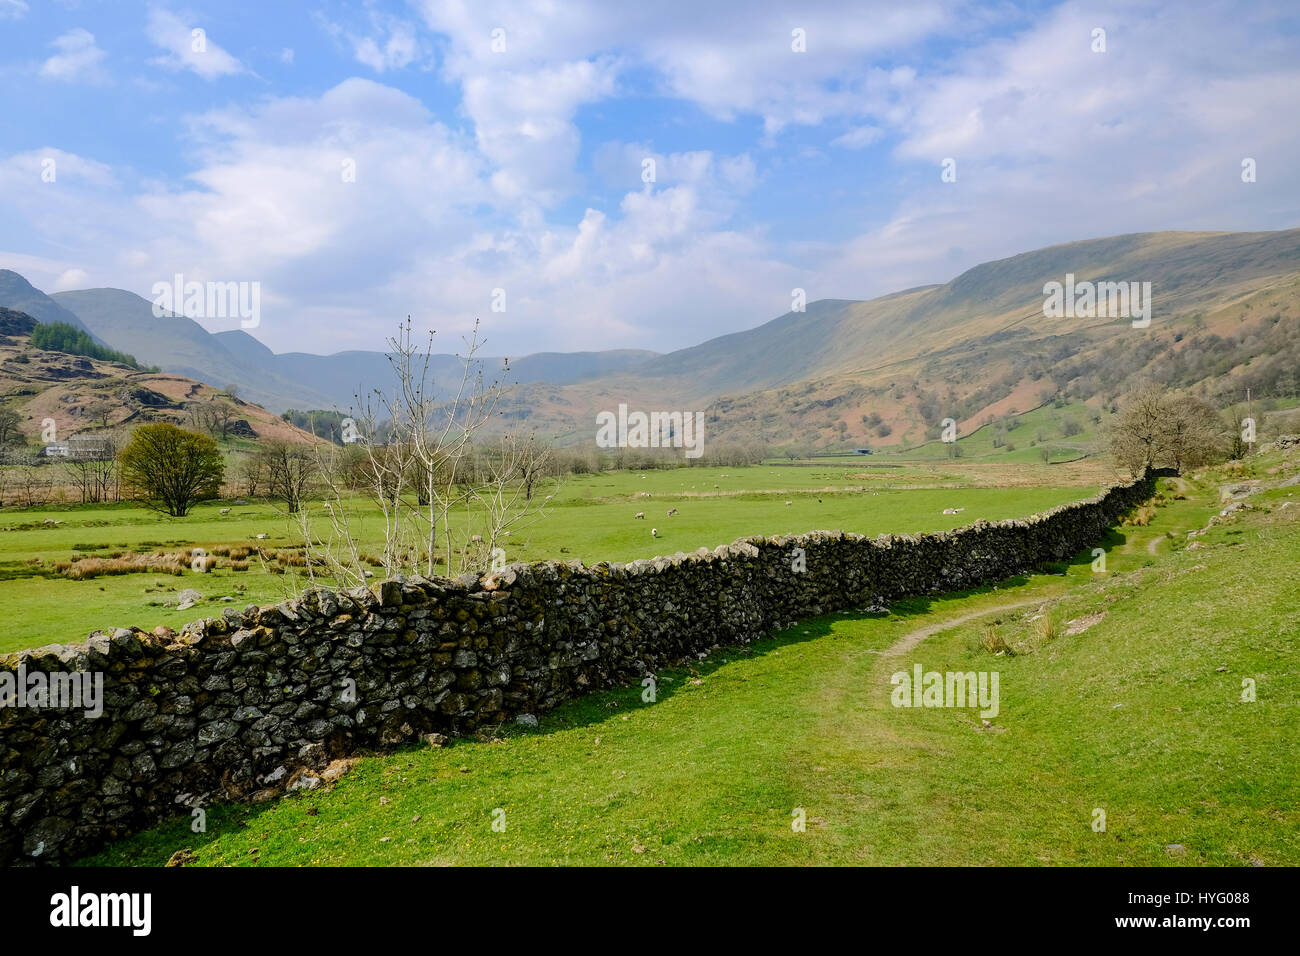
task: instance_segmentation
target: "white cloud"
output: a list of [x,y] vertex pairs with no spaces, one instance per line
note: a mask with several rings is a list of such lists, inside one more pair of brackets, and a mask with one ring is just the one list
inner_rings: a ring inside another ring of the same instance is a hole
[[280,54],[280,61],[291,66],[294,62],[295,52],[292,48],[283,48]]
[[89,275],[84,269],[72,268],[64,271],[56,278],[53,285],[49,291],[60,292],[86,288],[89,283]]
[[97,46],[93,34],[82,28],[74,28],[61,35],[50,44],[60,51],[43,62],[39,74],[48,78],[71,82],[80,80],[103,81],[104,75],[100,65],[106,53]]
[[371,8],[368,17],[368,31],[358,32],[328,19],[321,12],[315,15],[317,22],[334,39],[350,48],[356,60],[378,73],[401,69],[424,59],[427,55],[414,23]]
[[403,68],[415,60],[419,51],[413,28],[409,24],[394,23],[387,29],[387,36],[358,38],[353,41],[356,59],[377,72]]
[[[482,78],[507,68],[521,74],[554,68],[558,65],[616,55],[624,65],[653,70],[665,93],[694,103],[716,117],[729,119],[743,113],[758,114],[773,133],[790,124],[814,125],[835,116],[864,116],[886,107],[892,88],[907,84],[908,70],[882,71],[871,66],[872,58],[889,55],[934,35],[963,28],[951,11],[963,5],[959,0],[918,0],[905,6],[880,4],[864,8],[831,0],[816,0],[793,8],[782,0],[732,0],[704,5],[693,0],[671,0],[653,5],[611,4],[602,0],[570,0],[558,16],[549,0],[475,0],[421,0],[427,25],[451,39],[446,70],[456,79]],[[491,32],[497,28],[505,30],[506,53],[492,52]],[[806,53],[792,50],[792,30],[804,30]]]
[[[947,279],[977,263],[1061,242],[1159,229],[1222,230],[1294,227],[1300,215],[1294,187],[1281,178],[1242,186],[1239,167],[1243,156],[1265,156],[1274,170],[1300,166],[1300,130],[1276,118],[1296,112],[1300,67],[1284,46],[1260,42],[1273,31],[1267,16],[1224,18],[1223,10],[1184,8],[1177,17],[1144,5],[1102,16],[1108,28],[1107,53],[1091,52],[1091,32],[1100,17],[1092,8],[1074,3],[1063,5],[1011,38],[991,40],[968,49],[944,70],[918,76],[911,82],[896,123],[899,184],[894,206],[883,220],[847,243],[801,249],[801,259],[819,262],[819,294],[864,296]],[[941,182],[941,161],[956,159],[957,182]],[[1211,37],[1213,57],[1193,56]]]
[[614,92],[616,67],[611,59],[581,60],[525,72],[516,72],[503,65],[501,70],[466,76],[463,82],[465,110],[474,118],[478,147],[498,168],[492,180],[500,196],[507,199],[550,205],[579,184],[574,169],[580,146],[580,134],[572,119],[579,106],[605,98]]
[[153,44],[166,51],[164,55],[151,59],[151,63],[172,71],[190,70],[206,80],[212,80],[222,76],[241,73],[245,71],[240,61],[228,53],[209,38],[204,28],[185,22],[169,11],[154,7],[150,12],[146,29],[147,36]]
[[834,145],[848,149],[862,149],[878,141],[885,133],[878,127],[870,125],[855,126],[830,142]]
[[0,0],[0,19],[21,19],[29,10],[29,5],[23,0]]

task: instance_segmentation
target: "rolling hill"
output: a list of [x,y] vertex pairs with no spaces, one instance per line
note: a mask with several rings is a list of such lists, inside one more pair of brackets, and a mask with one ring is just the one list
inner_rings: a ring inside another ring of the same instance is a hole
[[76,434],[104,432],[137,423],[166,421],[192,429],[191,412],[196,405],[216,400],[233,404],[232,418],[246,422],[258,439],[282,439],[308,443],[318,440],[254,403],[225,395],[209,385],[172,373],[143,371],[118,362],[34,348],[30,336],[38,321],[24,313],[0,307],[0,399],[19,416],[18,429],[27,445],[47,444],[45,422],[54,421],[54,437],[61,440]]
[[[1104,406],[1145,376],[1195,390],[1222,404],[1251,387],[1256,395],[1296,395],[1300,349],[1300,233],[1299,229],[1264,233],[1149,233],[1068,243],[976,266],[945,284],[917,288],[866,301],[823,300],[754,328],[665,355],[620,375],[562,387],[537,386],[521,389],[516,400],[535,427],[576,438],[594,434],[594,415],[624,402],[645,410],[704,409],[711,440],[752,439],[825,448],[913,443],[935,436],[943,418],[953,417],[964,433],[991,419],[1030,409],[1053,395]],[[1080,281],[1151,282],[1151,327],[1135,329],[1127,317],[1046,318],[1043,285],[1064,281],[1068,272]]]
[[[1300,229],[1257,233],[1185,232],[1144,233],[1066,243],[979,265],[942,284],[923,286],[868,300],[820,300],[755,327],[666,354],[634,350],[538,354],[511,360],[508,381],[516,384],[504,418],[565,442],[591,442],[596,413],[626,404],[644,410],[704,410],[710,440],[751,440],[824,449],[911,444],[935,437],[943,419],[954,418],[963,432],[1056,398],[1104,409],[1141,378],[1152,377],[1226,405],[1250,387],[1255,396],[1300,396]],[[391,386],[390,366],[384,352],[274,353],[245,331],[208,332],[191,319],[153,317],[151,303],[127,291],[100,289],[43,296],[14,273],[0,273],[0,307],[19,296],[78,319],[106,343],[147,363],[216,385],[237,384],[242,394],[272,409],[350,408],[356,394]],[[1074,281],[1151,283],[1152,323],[1135,329],[1127,317],[1048,318],[1044,309],[1044,284]],[[440,383],[459,379],[460,361],[440,354],[430,367]],[[501,359],[483,359],[488,378],[499,370]]]
[[[144,362],[217,386],[237,385],[241,393],[278,413],[290,407],[345,410],[356,405],[356,397],[376,388],[391,389],[392,369],[384,352],[353,350],[323,356],[299,352],[276,354],[243,329],[210,333],[197,322],[182,316],[154,317],[152,303],[133,293],[115,288],[58,293],[51,299],[64,310],[75,314],[92,332]],[[510,360],[509,382],[545,381],[561,385],[622,371],[656,356],[654,352],[638,350],[615,350],[598,352],[541,353]],[[453,355],[435,355],[430,370],[437,383],[458,381],[463,363]],[[500,374],[501,358],[483,358],[488,376]]]

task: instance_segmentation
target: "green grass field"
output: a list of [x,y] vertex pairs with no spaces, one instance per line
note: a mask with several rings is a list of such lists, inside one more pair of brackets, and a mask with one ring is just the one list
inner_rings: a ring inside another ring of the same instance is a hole
[[[1252,497],[1253,509],[1188,540],[1220,508],[1216,476],[1170,484],[1149,525],[1118,529],[1107,543],[1107,570],[1094,573],[1087,553],[1061,574],[1026,577],[970,593],[901,602],[881,616],[842,614],[809,620],[748,648],[726,650],[689,668],[661,674],[657,701],[643,702],[640,687],[591,695],[544,717],[536,730],[507,726],[497,736],[364,758],[333,788],[258,805],[209,807],[206,833],[191,833],[189,815],[111,847],[89,863],[160,865],[179,849],[191,849],[203,865],[414,864],[857,864],[1272,865],[1300,863],[1300,781],[1295,774],[1293,738],[1300,699],[1300,579],[1300,486]],[[927,670],[998,671],[1001,712],[985,726],[973,709],[897,709],[890,704],[890,674],[919,663]],[[928,505],[909,512],[903,497],[883,521],[926,520]],[[982,644],[995,636],[1012,649],[995,657]],[[1097,622],[1071,636],[1066,625],[1090,614]],[[1258,699],[1243,702],[1243,678],[1254,680]],[[806,833],[791,829],[798,811],[806,815]],[[1105,831],[1093,829],[1098,809],[1105,812]]]
[[[857,462],[938,462],[951,458],[954,445],[959,457],[963,461],[995,462],[1009,465],[1040,463],[1043,448],[1049,452],[1048,462],[1055,464],[1078,460],[1097,451],[1102,434],[1100,425],[1092,420],[1099,412],[1083,403],[1068,403],[1059,407],[1050,404],[1008,417],[1006,421],[984,425],[959,434],[952,446],[937,439],[909,447],[896,448],[865,443],[874,450],[872,455],[844,454],[815,458],[815,462],[843,464]],[[1071,422],[1079,428],[1074,434],[1066,435],[1065,422]],[[1001,443],[995,446],[995,436]]]
[[[1041,487],[985,487],[953,470],[894,470],[866,477],[845,469],[759,466],[744,468],[692,468],[575,476],[562,481],[543,517],[513,534],[505,548],[507,561],[535,561],[549,558],[622,561],[722,545],[744,536],[838,528],[866,534],[946,530],[984,519],[1017,517],[1094,494],[1100,485],[1048,484],[1052,479],[1071,480],[1040,468]],[[177,628],[195,618],[219,614],[225,597],[234,605],[278,603],[303,584],[295,575],[268,575],[254,558],[247,571],[231,570],[223,560],[211,573],[136,573],[72,580],[54,572],[53,564],[79,556],[180,551],[238,545],[290,550],[304,543],[297,526],[268,502],[204,502],[184,518],[172,518],[130,504],[0,512],[0,597],[8,622],[0,640],[0,652],[83,640],[93,630],[137,625],[148,630],[161,624]],[[357,500],[356,513],[370,516],[358,525],[363,552],[379,553],[382,527],[377,511]],[[186,611],[176,610],[176,594],[187,587],[200,591],[208,600]],[[966,509],[954,517],[941,514],[948,506]],[[320,502],[309,502],[312,515],[322,515]]]

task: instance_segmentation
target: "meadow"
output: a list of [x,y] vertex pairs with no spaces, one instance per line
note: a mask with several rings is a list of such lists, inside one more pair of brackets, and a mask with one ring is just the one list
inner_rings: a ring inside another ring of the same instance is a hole
[[[1300,556],[1300,487],[1266,490],[1231,518],[1215,522],[1221,482],[1277,472],[1268,459],[1246,469],[1165,482],[1153,506],[1108,536],[1104,572],[1086,552],[1065,566],[964,593],[900,601],[884,614],[845,613],[805,621],[754,645],[723,650],[693,666],[659,674],[659,696],[648,702],[637,687],[593,694],[544,716],[536,729],[513,725],[438,748],[419,746],[361,759],[333,788],[258,805],[209,807],[206,833],[193,833],[188,815],[110,847],[87,863],[161,865],[179,850],[197,865],[593,864],[1294,865],[1300,862],[1300,782],[1294,773],[1292,737],[1300,692],[1300,582],[1292,572]],[[1001,679],[1000,711],[991,721],[963,708],[909,709],[891,706],[891,674],[915,665],[938,671],[998,671]],[[893,524],[933,521],[926,492],[916,489],[857,519]]]
[[[860,468],[765,465],[740,468],[699,467],[570,476],[538,493],[552,496],[543,514],[513,532],[505,549],[507,562],[544,560],[623,561],[720,545],[745,536],[837,528],[869,535],[947,530],[979,520],[1018,517],[1091,495],[1115,477],[1094,466],[992,465],[939,463],[884,467],[865,461]],[[304,543],[299,526],[272,501],[203,502],[184,518],[172,518],[135,504],[51,507],[0,511],[0,603],[5,609],[6,626],[0,636],[0,652],[83,640],[92,630],[127,626],[179,628],[194,618],[218,614],[225,604],[278,603],[303,586],[302,569],[291,562]],[[185,560],[176,574],[150,572],[104,575],[74,581],[55,567],[82,558],[163,554],[186,556],[196,547],[217,558],[214,569],[196,573]],[[362,552],[379,553],[383,524],[373,503],[351,501]],[[206,599],[191,609],[178,610],[177,594],[188,587],[199,591]],[[318,532],[326,530],[322,503],[309,500],[305,506]],[[266,565],[288,573],[269,573],[255,553],[258,548],[272,556]],[[231,549],[255,549],[238,562],[224,554]],[[942,514],[947,507],[964,509],[956,515]]]

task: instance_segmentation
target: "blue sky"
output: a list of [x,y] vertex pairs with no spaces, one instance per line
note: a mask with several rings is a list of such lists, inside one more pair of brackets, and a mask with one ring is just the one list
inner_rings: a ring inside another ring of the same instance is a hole
[[[127,0],[0,0],[0,261],[48,291],[113,285],[150,297],[152,284],[181,272],[187,279],[262,283],[261,339],[277,351],[377,348],[405,314],[443,333],[445,351],[479,316],[494,354],[627,347],[667,350],[759,324],[788,310],[795,286],[814,298],[862,298],[947,279],[980,262],[1063,241],[1140,231],[1277,229],[1300,226],[1300,41],[1294,3],[1186,3],[740,2],[469,2],[138,3]],[[1256,160],[1257,182],[1241,182],[1241,161]],[[944,159],[956,160],[956,182],[940,180]],[[505,289],[505,312],[490,311],[494,289]],[[642,182],[644,159],[655,160],[655,182]]]

